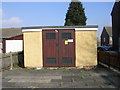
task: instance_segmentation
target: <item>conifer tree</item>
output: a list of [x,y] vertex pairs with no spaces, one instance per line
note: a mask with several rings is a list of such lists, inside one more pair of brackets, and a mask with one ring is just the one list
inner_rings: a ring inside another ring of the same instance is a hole
[[66,16],[65,20],[65,24],[63,25],[67,26],[80,25],[86,25],[86,21],[87,19],[85,15],[84,9],[82,3],[78,0],[73,1],[73,0],[72,1],[69,6]]

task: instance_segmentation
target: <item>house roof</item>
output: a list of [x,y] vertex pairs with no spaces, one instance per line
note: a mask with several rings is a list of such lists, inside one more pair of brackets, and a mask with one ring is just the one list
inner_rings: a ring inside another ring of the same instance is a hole
[[1,40],[3,38],[8,38],[20,35],[22,35],[22,31],[21,28],[2,28],[1,30],[0,28],[0,32],[2,32],[2,35],[0,35]]
[[110,26],[106,26],[108,27],[104,27],[107,32],[109,36],[112,36],[112,27]]
[[83,26],[37,26],[29,27],[15,28],[2,28],[1,27],[0,32],[2,32],[2,35],[0,35],[0,39],[4,38],[8,38],[20,35],[22,35],[22,29],[36,29],[49,28],[98,28],[98,26],[96,25],[89,25],[91,26],[87,25],[88,26],[85,25]]
[[[113,12],[117,12],[117,14],[120,8],[120,0],[115,0],[115,1],[111,14],[112,15],[115,13]],[[118,10],[118,8],[119,8],[119,9]]]

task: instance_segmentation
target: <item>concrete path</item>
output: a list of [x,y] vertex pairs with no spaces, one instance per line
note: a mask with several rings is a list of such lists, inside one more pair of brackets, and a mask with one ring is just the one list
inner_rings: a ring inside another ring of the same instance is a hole
[[40,70],[26,69],[17,68],[10,71],[4,71],[2,75],[2,82],[3,88],[109,88],[120,87],[120,74],[113,71],[109,69],[102,67],[97,67],[96,69],[90,70],[79,69],[75,69],[67,70],[69,69],[53,70],[44,69]]

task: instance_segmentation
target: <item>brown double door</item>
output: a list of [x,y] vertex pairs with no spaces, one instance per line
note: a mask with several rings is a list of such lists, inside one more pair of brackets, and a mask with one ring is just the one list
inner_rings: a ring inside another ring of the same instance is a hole
[[43,63],[44,67],[71,67],[75,66],[75,31],[73,30],[43,30],[42,35],[43,33]]

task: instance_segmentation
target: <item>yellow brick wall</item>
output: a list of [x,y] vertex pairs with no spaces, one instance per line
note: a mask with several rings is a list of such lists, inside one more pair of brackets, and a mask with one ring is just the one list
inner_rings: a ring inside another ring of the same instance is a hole
[[76,47],[75,45],[76,51],[76,66],[92,66],[97,65],[97,40],[96,31],[75,31],[75,33],[76,45],[75,43]]
[[43,67],[43,63],[42,48],[42,32],[24,32],[24,59],[25,67]]
[[[75,46],[76,50],[75,48],[76,54],[76,66],[92,66],[97,65],[97,40],[96,31],[75,31],[75,40],[76,38]],[[24,32],[24,59],[25,67],[43,67],[43,62],[42,47],[42,32]]]

